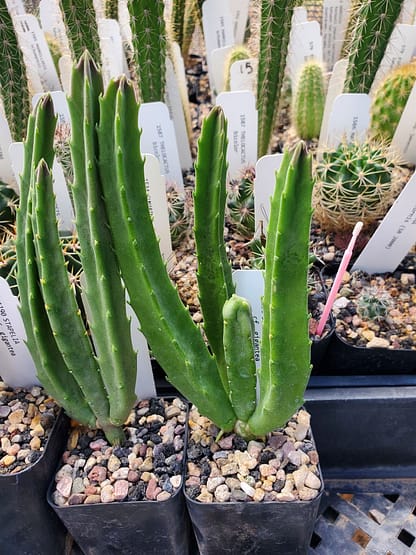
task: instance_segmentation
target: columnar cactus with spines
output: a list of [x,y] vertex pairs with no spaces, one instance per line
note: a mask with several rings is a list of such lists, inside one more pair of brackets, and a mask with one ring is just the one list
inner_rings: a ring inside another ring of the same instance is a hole
[[314,216],[325,230],[334,232],[351,231],[358,221],[362,221],[365,225],[370,226],[384,216],[398,192],[393,180],[393,172],[395,168],[395,162],[387,153],[385,146],[366,142],[361,144],[357,143],[342,143],[336,148],[324,152],[316,167],[316,183],[314,189]]
[[371,130],[375,137],[382,140],[391,141],[401,117],[413,87],[416,81],[416,63],[414,62],[399,67],[387,75],[375,92],[372,103],[371,114]]
[[172,4],[172,8],[171,15],[169,23],[169,30],[171,39],[177,43],[182,51],[183,41],[183,35],[184,27],[185,15],[187,0],[175,0]]
[[0,42],[2,50],[0,57],[0,95],[3,103],[5,115],[14,141],[22,141],[26,132],[27,121],[30,111],[30,97],[23,56],[18,44],[12,20],[5,1],[0,2]]
[[139,1],[130,1],[128,5],[133,36],[133,56],[138,82],[141,102],[164,101],[166,78],[166,33],[164,17],[164,0],[141,0]]
[[174,185],[168,187],[166,192],[167,198],[169,219],[171,240],[174,248],[178,247],[185,238],[190,235],[191,229],[191,193],[187,191],[180,193]]
[[309,61],[301,69],[297,82],[291,110],[292,122],[299,137],[304,140],[309,140],[319,137],[323,115],[325,100],[325,87],[323,69],[321,64],[315,61]]
[[94,10],[93,0],[60,0],[62,13],[72,54],[74,60],[78,60],[86,49],[87,49],[95,60],[100,60],[99,39],[98,32],[95,9]]
[[258,157],[265,155],[268,151],[273,131],[277,118],[280,97],[285,71],[293,11],[297,4],[297,0],[286,0],[279,2],[272,0],[262,0],[261,7],[260,47],[259,56],[257,91],[258,127]]
[[355,23],[348,46],[348,64],[345,85],[345,93],[368,93],[371,87],[397,20],[401,12],[404,0],[363,0],[354,7],[356,13],[352,14]]

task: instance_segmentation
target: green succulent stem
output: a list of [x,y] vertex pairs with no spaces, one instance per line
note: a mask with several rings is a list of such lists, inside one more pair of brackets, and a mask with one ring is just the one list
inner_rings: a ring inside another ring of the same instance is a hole
[[294,96],[291,113],[294,126],[299,137],[304,140],[309,140],[319,137],[324,110],[325,98],[325,89],[323,69],[321,64],[313,60],[308,62],[301,68]]

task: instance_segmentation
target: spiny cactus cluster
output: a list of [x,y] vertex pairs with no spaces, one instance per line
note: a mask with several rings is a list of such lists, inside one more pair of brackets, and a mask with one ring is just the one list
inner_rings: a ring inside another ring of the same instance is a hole
[[186,190],[181,194],[174,185],[169,185],[166,192],[167,198],[170,229],[170,234],[173,248],[177,248],[191,233],[192,221],[192,194],[190,190]]
[[392,297],[388,292],[381,289],[376,286],[369,286],[371,287],[364,288],[357,299],[357,312],[360,317],[365,320],[371,320],[380,321],[384,319],[388,314],[389,309],[392,307],[393,301]]
[[14,189],[4,183],[0,181],[0,229],[14,224],[15,220],[17,205],[18,207],[18,196]]
[[323,68],[319,62],[312,60],[304,65],[301,69],[296,83],[296,87],[291,110],[292,122],[299,138],[306,140],[314,139],[319,137],[323,115],[325,102],[325,86]]
[[392,177],[396,166],[395,162],[387,152],[385,146],[372,143],[347,143],[343,142],[336,148],[323,152],[315,168],[316,182],[314,189],[314,217],[325,230],[337,232],[351,230],[358,221],[362,221],[365,226],[370,226],[384,216],[398,192]]
[[230,188],[227,200],[227,218],[231,225],[234,226],[240,235],[247,240],[251,240],[254,234],[255,228],[254,199],[254,187],[255,171],[254,167],[247,167],[241,172],[241,176],[237,179],[231,181]]
[[416,81],[416,61],[399,67],[389,73],[381,83],[374,94],[371,111],[371,130],[375,137],[382,140],[391,141],[413,87]]

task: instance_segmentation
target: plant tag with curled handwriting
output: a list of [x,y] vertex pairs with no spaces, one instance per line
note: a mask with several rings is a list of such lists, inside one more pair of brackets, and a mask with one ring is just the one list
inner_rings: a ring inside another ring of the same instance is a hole
[[235,270],[233,273],[233,279],[236,289],[236,294],[247,299],[250,303],[254,325],[253,341],[254,343],[254,356],[257,369],[261,363],[261,355],[260,350],[263,314],[262,309],[262,299],[264,292],[264,283],[263,270]]
[[227,158],[229,165],[228,172],[231,179],[237,179],[245,168],[254,166],[257,159],[257,114],[254,95],[249,91],[236,91],[234,92],[225,92],[218,95],[216,103],[221,106],[227,119],[227,131],[228,141]]
[[370,121],[370,111],[371,101],[369,95],[360,93],[347,93],[337,96],[334,100],[328,122],[327,134],[327,138],[323,145],[324,148],[335,148],[344,140],[349,143],[356,142],[361,142],[365,140]]
[[330,71],[339,59],[346,31],[349,17],[351,0],[324,0],[323,4],[322,25],[323,59],[327,70]]
[[256,166],[254,188],[255,212],[255,236],[258,237],[262,234],[266,235],[269,221],[270,205],[270,200],[273,194],[276,180],[276,173],[279,169],[283,158],[283,154],[275,154],[271,155],[266,155],[262,157],[257,161]]
[[352,267],[352,271],[361,270],[371,274],[389,272],[393,272],[415,243],[416,233],[416,173],[411,178],[402,191],[361,253]]
[[391,143],[393,149],[398,152],[402,159],[411,164],[416,164],[416,83],[415,83],[409,97],[397,127]]
[[236,91],[247,90],[256,95],[257,75],[258,61],[255,57],[250,59],[237,61],[232,64],[230,70],[230,91]]
[[140,144],[142,153],[151,153],[159,160],[161,172],[166,178],[168,184],[175,184],[179,191],[184,191],[184,186],[182,172],[178,151],[174,127],[166,104],[159,102],[151,102],[140,104],[138,120],[142,132]]
[[26,334],[22,318],[20,314],[18,299],[12,292],[9,285],[6,280],[0,277],[0,343],[1,377],[10,387],[29,387],[40,384],[36,374],[36,369],[32,358],[26,344]]

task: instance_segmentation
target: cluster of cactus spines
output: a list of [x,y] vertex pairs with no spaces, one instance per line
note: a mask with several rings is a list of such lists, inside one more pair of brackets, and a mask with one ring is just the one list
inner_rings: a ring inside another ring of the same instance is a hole
[[186,191],[182,193],[178,191],[177,187],[172,185],[167,188],[166,194],[167,199],[171,240],[173,248],[177,248],[191,233],[192,218],[191,203],[191,198],[190,191]]
[[316,182],[314,190],[314,217],[325,230],[337,232],[350,231],[358,221],[362,221],[365,226],[370,226],[384,216],[398,192],[393,180],[394,170],[396,166],[395,161],[387,151],[385,145],[366,142],[362,143],[347,143],[343,142],[336,148],[324,151],[316,166]]
[[231,66],[236,62],[241,60],[245,60],[251,58],[251,53],[248,47],[244,45],[235,45],[231,50],[225,61],[224,66],[224,91],[230,91],[230,74]]
[[325,82],[323,68],[319,62],[313,60],[306,63],[301,69],[296,84],[296,89],[294,94],[291,112],[291,118],[298,137],[304,140],[310,140],[319,137],[323,115],[325,102]]
[[16,215],[16,209],[18,205],[18,195],[14,189],[5,183],[0,180],[0,229],[7,227],[14,224]]
[[253,237],[255,229],[254,189],[255,169],[252,165],[243,170],[239,178],[231,181],[231,185],[227,200],[227,219],[230,224],[234,226],[240,235],[250,241]]
[[99,39],[96,17],[93,0],[60,0],[62,14],[73,59],[78,61],[85,50],[88,50],[95,60],[100,60]]
[[360,317],[365,320],[382,321],[388,314],[389,309],[392,308],[393,300],[390,294],[386,291],[384,291],[375,286],[369,286],[371,287],[364,288],[357,299],[357,312]]
[[369,93],[376,74],[385,52],[388,42],[393,31],[405,0],[364,0],[355,6],[356,13],[351,14],[355,21],[348,46],[348,62],[347,73],[344,87],[346,93]]
[[297,4],[297,0],[286,0],[280,3],[273,0],[262,0],[261,8],[260,46],[259,53],[257,91],[258,129],[258,157],[265,155],[268,151],[273,131],[277,118],[280,97],[285,71],[293,12],[294,8]]
[[119,10],[118,9],[118,0],[105,0],[105,18],[109,19],[113,19],[117,21],[118,21]]
[[416,61],[399,67],[388,74],[380,84],[374,94],[372,102],[371,113],[371,130],[375,137],[379,139],[391,142],[412,89],[416,81]]
[[166,38],[166,30],[164,18],[164,0],[142,0],[128,2],[133,38],[133,59],[138,81],[140,100],[146,102],[164,101],[166,81],[166,57],[167,53]]
[[11,16],[10,15],[5,1],[0,2],[0,42],[1,46],[0,65],[0,95],[4,107],[4,111],[10,130],[13,141],[19,141],[23,140],[25,134],[28,116],[31,108],[27,77],[22,53],[19,47]]
[[73,182],[73,166],[70,145],[70,128],[69,124],[58,124],[55,133],[55,139],[54,143],[56,160],[60,163],[67,183],[70,184]]

